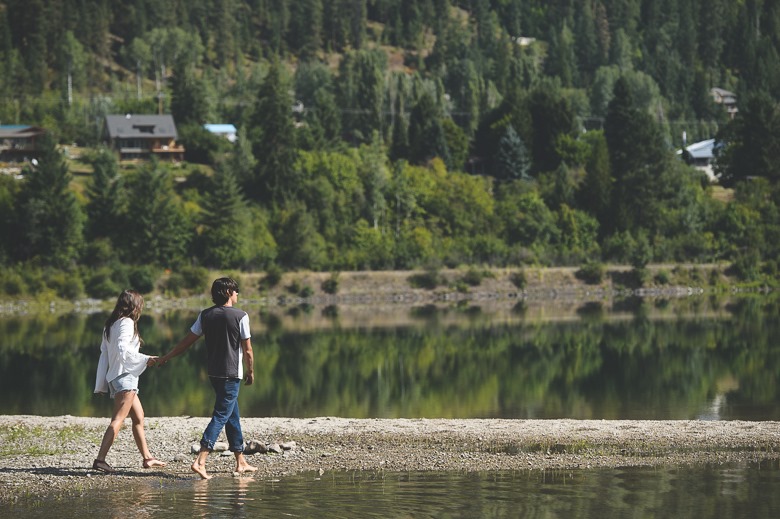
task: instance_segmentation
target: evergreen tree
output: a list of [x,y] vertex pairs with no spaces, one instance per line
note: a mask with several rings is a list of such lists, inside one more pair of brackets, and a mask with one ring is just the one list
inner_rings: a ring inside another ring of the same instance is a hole
[[497,177],[502,180],[531,180],[530,173],[531,162],[528,150],[524,143],[511,124],[505,127],[504,133],[500,140],[497,158]]
[[614,96],[609,106],[604,130],[609,150],[611,171],[615,180],[608,226],[612,229],[633,231],[643,228],[655,232],[660,216],[660,200],[666,168],[667,152],[658,126],[646,112],[635,108],[634,103],[628,82],[622,76],[615,84]]
[[321,34],[323,18],[323,5],[322,0],[299,0],[290,3],[290,17],[289,44],[292,51],[302,60],[311,59],[322,47],[322,39]]
[[431,94],[424,90],[410,113],[409,134],[410,160],[415,163],[422,164],[435,157],[440,157],[446,164],[450,158],[444,133],[440,113]]
[[215,173],[212,190],[203,199],[203,214],[201,220],[202,231],[199,238],[202,258],[205,265],[219,269],[239,268],[245,266],[250,258],[252,233],[248,209],[235,175],[232,170],[226,167],[219,167]]
[[291,112],[292,102],[283,75],[282,65],[276,59],[272,64],[258,94],[257,100],[250,122],[250,139],[252,143],[252,150],[257,163],[255,177],[245,190],[251,198],[280,202],[286,198],[292,196],[300,186],[295,176],[294,163],[296,156],[295,134]]
[[608,216],[608,210],[610,206],[612,183],[609,161],[609,152],[606,140],[602,131],[592,131],[587,133],[585,137],[589,145],[589,152],[585,168],[586,174],[583,185],[578,195],[580,206],[596,218],[603,226]]
[[547,82],[535,88],[528,99],[528,110],[531,117],[533,132],[532,149],[534,164],[534,169],[538,172],[547,172],[556,170],[560,162],[560,158],[556,150],[556,145],[559,135],[572,133],[574,129],[574,115],[568,103],[555,83]]
[[716,162],[716,170],[721,184],[727,187],[731,187],[742,181],[752,177],[763,177],[774,183],[780,181],[780,168],[777,159],[780,155],[780,104],[765,93],[758,93],[748,97],[737,115],[721,133],[720,139],[726,146]]
[[52,136],[48,134],[39,141],[42,152],[37,165],[29,169],[20,194],[19,207],[19,225],[22,231],[17,242],[21,259],[36,258],[43,263],[60,267],[68,266],[77,259],[82,239],[83,223],[84,218],[74,192],[70,187],[72,176]]
[[153,264],[170,267],[180,265],[185,259],[185,255],[193,232],[181,203],[174,190],[170,173],[155,161],[141,169],[129,187],[129,201],[125,219],[122,245],[126,253],[127,263],[138,264]]
[[116,156],[112,151],[106,148],[101,148],[90,161],[93,167],[93,174],[87,188],[88,200],[86,210],[88,219],[86,233],[87,239],[106,238],[114,238],[117,229],[121,228],[121,216],[126,209],[127,199],[123,177],[119,174]]
[[211,119],[211,110],[208,93],[208,89],[203,79],[197,77],[193,66],[188,63],[180,62],[175,65],[171,82],[171,112],[177,124],[181,125],[191,123],[202,125]]
[[371,141],[374,131],[384,135],[384,121],[383,112],[385,88],[385,81],[384,76],[387,65],[387,56],[382,50],[365,50],[347,54],[344,59],[340,68],[339,89],[339,99],[344,112],[344,119],[343,128],[349,132],[350,140],[354,143],[367,143]]

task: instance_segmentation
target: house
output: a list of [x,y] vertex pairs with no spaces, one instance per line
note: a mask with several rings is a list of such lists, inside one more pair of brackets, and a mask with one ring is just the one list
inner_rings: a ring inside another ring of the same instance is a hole
[[717,145],[715,139],[710,139],[694,143],[676,152],[686,163],[704,172],[712,183],[716,181],[712,166],[714,158],[714,151]]
[[731,119],[734,117],[738,111],[737,104],[737,98],[736,94],[727,90],[716,87],[712,87],[710,92],[715,102],[724,106]]
[[37,141],[45,134],[45,130],[39,127],[26,125],[0,125],[0,160],[10,162],[22,162],[40,157],[40,152],[37,145]]
[[234,143],[237,141],[237,131],[236,127],[232,124],[205,124],[204,127],[206,130],[216,135],[226,138],[229,142]]
[[178,135],[172,115],[145,115],[127,114],[125,115],[107,115],[105,121],[105,133],[110,147],[118,153],[121,160],[145,159],[156,156],[162,159],[175,160],[183,160],[185,148],[176,142]]

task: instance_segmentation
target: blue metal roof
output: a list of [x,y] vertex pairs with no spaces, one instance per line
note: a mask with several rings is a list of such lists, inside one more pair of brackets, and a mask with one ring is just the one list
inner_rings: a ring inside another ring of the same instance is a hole
[[215,133],[236,133],[237,131],[236,127],[232,124],[204,124],[204,128],[209,131]]

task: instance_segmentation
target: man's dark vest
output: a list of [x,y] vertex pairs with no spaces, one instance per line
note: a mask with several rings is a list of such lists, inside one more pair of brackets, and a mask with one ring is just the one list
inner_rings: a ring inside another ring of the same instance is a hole
[[241,350],[240,321],[247,314],[243,311],[234,307],[214,306],[201,312],[201,323],[207,348],[207,359],[208,375],[212,377],[227,378],[238,378],[238,371],[241,360]]

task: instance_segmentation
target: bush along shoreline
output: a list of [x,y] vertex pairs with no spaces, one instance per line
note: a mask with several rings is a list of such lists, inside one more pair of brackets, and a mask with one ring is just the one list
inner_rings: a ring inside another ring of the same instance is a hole
[[0,271],[0,314],[19,314],[44,311],[105,312],[121,289],[133,288],[143,293],[149,308],[168,309],[200,307],[208,303],[207,287],[215,277],[229,275],[240,283],[243,306],[414,304],[444,302],[499,300],[546,300],[555,299],[608,300],[635,297],[679,297],[708,294],[767,293],[775,288],[777,280],[768,275],[757,281],[744,281],[729,264],[646,265],[641,268],[590,263],[579,267],[544,267],[498,268],[468,267],[403,271],[314,272],[308,271],[283,272],[277,269],[261,272],[226,272],[190,267],[175,271],[166,270],[158,272],[148,267],[118,273],[113,277],[103,272],[99,283],[82,284],[77,275],[69,276],[65,272]]

